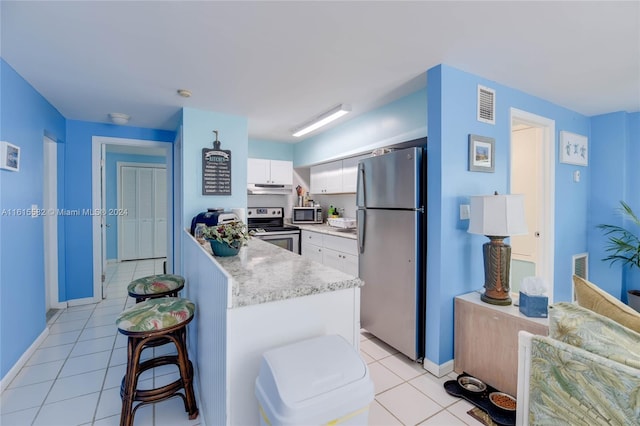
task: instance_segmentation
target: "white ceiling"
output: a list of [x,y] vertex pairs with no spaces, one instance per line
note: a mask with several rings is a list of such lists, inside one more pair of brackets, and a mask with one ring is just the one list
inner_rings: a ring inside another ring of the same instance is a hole
[[[520,90],[589,116],[616,111],[640,112],[640,2],[578,2],[455,2],[370,2],[366,1],[334,2],[111,1],[34,2],[2,0],[0,55],[68,119],[108,123],[108,112],[121,112],[131,115],[130,126],[176,130],[181,106],[249,117],[249,137],[294,142],[290,130],[339,103],[351,104],[353,111],[342,122],[425,86],[427,69],[443,63]],[[177,88],[191,89],[193,96],[187,99],[177,96]]]

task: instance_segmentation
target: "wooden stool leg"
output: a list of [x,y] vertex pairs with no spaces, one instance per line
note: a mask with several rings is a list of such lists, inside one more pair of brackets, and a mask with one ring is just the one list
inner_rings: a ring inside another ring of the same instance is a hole
[[193,388],[193,369],[190,359],[189,361],[186,345],[186,327],[176,331],[177,337],[178,364],[184,388],[185,398],[185,410],[189,415],[190,420],[196,419],[199,413]]
[[137,387],[138,372],[137,371],[142,350],[145,347],[141,344],[142,339],[134,337],[128,337],[128,360],[124,382],[124,391],[122,397],[122,405],[120,422],[120,426],[133,426],[133,407],[135,391]]

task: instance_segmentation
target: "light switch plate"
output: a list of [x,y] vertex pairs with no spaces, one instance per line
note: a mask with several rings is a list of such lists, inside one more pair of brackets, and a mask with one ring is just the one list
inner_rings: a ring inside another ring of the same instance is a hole
[[460,207],[460,220],[469,220],[470,218],[470,205],[466,204],[461,204]]

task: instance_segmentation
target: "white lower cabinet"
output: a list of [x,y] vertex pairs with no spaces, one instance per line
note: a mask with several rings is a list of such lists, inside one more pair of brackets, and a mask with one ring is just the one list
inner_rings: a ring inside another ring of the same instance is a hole
[[301,255],[310,259],[349,274],[357,277],[359,275],[358,266],[358,262],[357,241],[350,238],[341,237],[304,230],[302,232]]

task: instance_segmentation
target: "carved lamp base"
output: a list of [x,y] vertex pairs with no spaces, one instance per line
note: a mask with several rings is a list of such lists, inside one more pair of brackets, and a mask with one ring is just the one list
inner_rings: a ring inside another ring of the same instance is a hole
[[510,305],[512,301],[509,294],[510,290],[509,282],[511,247],[502,241],[507,237],[499,236],[488,236],[490,242],[484,243],[483,249],[485,276],[485,284],[484,282],[485,293],[481,296],[481,300],[489,304],[502,305]]

